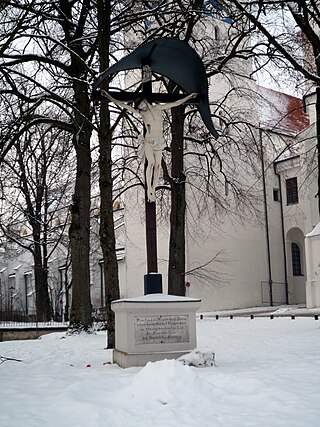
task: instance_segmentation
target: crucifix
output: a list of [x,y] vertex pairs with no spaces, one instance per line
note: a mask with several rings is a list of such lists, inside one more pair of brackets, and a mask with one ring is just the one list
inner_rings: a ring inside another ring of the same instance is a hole
[[[94,85],[93,98],[100,101],[111,101],[142,117],[144,125],[144,133],[140,140],[140,149],[146,161],[145,166],[146,198],[145,204],[146,226],[147,272],[145,276],[145,293],[162,293],[162,283],[161,276],[158,272],[157,257],[156,215],[155,191],[160,171],[162,152],[165,146],[163,138],[162,120],[162,111],[183,104],[196,104],[205,124],[212,135],[217,137],[218,135],[212,124],[208,99],[208,89],[205,71],[201,60],[194,50],[187,44],[178,40],[161,38],[142,45],[132,53],[105,71],[96,81]],[[100,83],[106,78],[117,72],[135,68],[142,68],[142,92],[136,93],[121,91],[107,91],[99,90]],[[188,93],[188,95],[159,93],[152,93],[152,71],[163,75],[174,81]],[[132,106],[126,102],[136,102],[136,106]]]

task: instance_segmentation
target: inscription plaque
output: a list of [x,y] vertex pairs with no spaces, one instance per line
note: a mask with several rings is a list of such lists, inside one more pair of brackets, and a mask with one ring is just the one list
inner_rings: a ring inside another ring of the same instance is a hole
[[168,343],[178,343],[189,342],[189,326],[188,315],[155,315],[151,316],[134,316],[134,326],[135,340],[136,344],[145,344]]

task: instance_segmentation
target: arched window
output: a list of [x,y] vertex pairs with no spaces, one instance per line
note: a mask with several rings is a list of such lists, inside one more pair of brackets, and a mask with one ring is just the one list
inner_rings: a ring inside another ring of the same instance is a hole
[[292,243],[291,246],[292,259],[292,263],[293,275],[296,276],[302,276],[301,263],[300,249],[299,247],[296,243]]

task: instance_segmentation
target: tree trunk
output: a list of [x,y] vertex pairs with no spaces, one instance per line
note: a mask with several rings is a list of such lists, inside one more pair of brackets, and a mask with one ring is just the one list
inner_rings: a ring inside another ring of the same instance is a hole
[[92,320],[90,290],[90,266],[89,262],[90,256],[90,195],[91,159],[90,145],[91,131],[91,126],[89,122],[90,114],[90,101],[88,95],[88,89],[86,83],[74,80],[75,101],[79,111],[75,116],[78,132],[74,137],[74,143],[76,151],[77,164],[75,188],[71,208],[71,224],[69,229],[69,233],[71,253],[72,275],[72,299],[70,317],[70,325],[72,329],[86,330],[90,328],[92,324]]
[[186,210],[185,187],[185,177],[183,169],[183,139],[184,117],[184,105],[172,109],[172,136],[171,151],[172,157],[171,178],[170,182],[171,188],[171,203],[170,226],[169,260],[168,281],[168,294],[185,296],[185,282],[184,278],[185,268],[185,214]]
[[[70,317],[70,328],[74,330],[88,330],[92,324],[92,313],[90,293],[90,233],[91,159],[90,142],[92,131],[92,110],[90,104],[90,89],[86,80],[88,72],[86,62],[88,58],[86,40],[84,31],[91,5],[90,0],[84,0],[82,7],[77,17],[72,2],[60,0],[59,5],[60,19],[65,35],[65,39],[72,53],[68,72],[71,79],[74,95],[74,122],[75,132],[73,136],[73,142],[76,152],[76,176],[75,187],[72,204],[70,208],[71,214],[71,223],[69,231],[72,271],[72,295]],[[77,22],[76,27],[71,24]]]
[[[319,85],[316,89],[316,137],[317,157],[317,170],[318,174],[317,178],[318,182],[318,191],[317,195],[318,201],[318,208],[319,220],[320,218],[320,88]],[[318,75],[320,75],[320,68],[318,71]]]
[[101,135],[99,139],[100,143],[100,196],[101,200],[100,209],[100,242],[103,254],[104,266],[105,292],[105,298],[107,322],[108,340],[108,348],[114,348],[115,342],[115,320],[114,313],[111,308],[112,301],[120,298],[118,271],[118,267],[116,255],[116,244],[115,240],[112,201],[112,188],[111,165],[111,142],[109,137]]
[[[20,172],[20,188],[25,198],[26,206],[26,210],[28,221],[32,228],[32,236],[34,243],[34,247],[31,251],[33,257],[34,263],[35,291],[36,301],[36,315],[37,321],[45,322],[51,320],[52,314],[48,288],[47,257],[46,218],[43,218],[41,214],[42,202],[47,200],[47,195],[44,191],[45,187],[44,182],[46,172],[45,167],[45,156],[38,160],[37,167],[35,174],[37,178],[37,185],[35,189],[35,193],[36,197],[34,203],[30,195],[32,191],[29,187],[29,179],[27,175],[26,164],[23,156],[24,152],[18,143],[16,147]],[[42,223],[45,223],[42,229]],[[43,238],[41,240],[41,234]]]
[[[114,229],[113,208],[112,156],[112,133],[110,127],[110,115],[109,108],[107,103],[102,102],[100,108],[100,130],[99,135],[100,157],[99,161],[100,167],[100,242],[103,254],[104,266],[105,292],[108,339],[108,348],[114,348],[115,344],[115,320],[114,313],[111,308],[111,303],[120,297],[118,273],[118,267],[116,255],[116,246]],[[100,61],[100,72],[105,71],[109,65],[110,31],[110,3],[103,0],[98,0],[97,5],[98,9],[99,47],[98,46]]]
[[34,274],[35,280],[36,302],[36,318],[38,322],[45,322],[51,320],[51,315],[50,300],[48,290],[47,276],[46,272],[44,268],[41,250],[40,236],[40,232],[33,231],[34,245],[34,251],[33,255],[34,261]]

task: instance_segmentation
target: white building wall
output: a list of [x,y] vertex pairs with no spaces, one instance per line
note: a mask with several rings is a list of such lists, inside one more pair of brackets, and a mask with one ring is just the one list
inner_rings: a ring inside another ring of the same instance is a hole
[[[125,218],[126,260],[125,267],[126,271],[123,277],[125,280],[121,282],[120,292],[122,297],[140,296],[144,294],[144,275],[147,274],[147,261],[146,250],[145,227],[144,196],[144,191],[141,187],[137,192],[131,192],[131,194],[126,194],[125,201]],[[167,276],[168,258],[169,226],[167,220],[158,216],[157,221],[157,234],[158,266],[158,270],[163,276],[163,291],[167,292]]]
[[[198,225],[192,220],[198,215],[192,207],[194,200],[192,194],[187,192],[188,211],[187,215],[186,256],[186,270],[188,271],[205,264],[220,252],[221,261],[209,263],[202,276],[208,275],[208,280],[201,279],[201,272],[186,276],[186,281],[190,281],[189,296],[202,298],[202,310],[211,310],[253,306],[269,303],[268,288],[269,277],[265,219],[263,203],[263,190],[260,164],[255,165],[257,170],[252,169],[250,162],[243,162],[240,169],[233,172],[241,175],[244,184],[248,187],[252,186],[252,192],[259,198],[257,208],[261,211],[259,219],[252,216],[249,210],[247,214],[243,212],[238,222],[223,218],[223,214],[213,214],[211,218],[201,215],[198,219]],[[121,295],[126,296],[135,296],[143,294],[143,277],[146,272],[145,232],[143,203],[144,195],[142,190],[137,193],[125,196],[126,268],[126,280],[121,282]],[[229,65],[237,72],[228,76],[216,75],[211,78],[209,84],[209,97],[211,102],[217,102],[229,93],[227,104],[234,119],[240,119],[258,125],[259,118],[255,93],[256,89],[255,82],[246,76],[250,74],[251,66],[249,61],[235,61]],[[273,200],[273,188],[279,188],[278,179],[273,173],[272,159],[267,152],[266,160],[270,166],[266,172],[271,266],[272,280],[279,284],[279,302],[285,302],[284,290],[285,286],[284,262],[280,203]],[[163,275],[164,293],[166,289],[169,234],[169,224],[164,222],[158,228],[158,248],[159,270]],[[226,40],[227,24],[220,24],[220,40]],[[213,106],[211,111],[215,113],[214,124],[219,127],[219,111]],[[212,206],[207,209],[212,211],[216,208]],[[260,140],[257,132],[256,141]],[[243,138],[248,137],[244,131]]]
[[[306,260],[305,235],[311,231],[317,223],[319,216],[317,206],[317,180],[315,151],[314,124],[313,124],[296,137],[300,142],[296,151],[296,155],[290,158],[284,159],[276,164],[276,169],[281,177],[282,194],[286,247],[287,270],[289,293],[289,303],[294,304],[305,304],[306,300]],[[298,188],[299,202],[295,204],[287,204],[286,191],[286,180],[297,176]],[[292,243],[297,244],[300,250],[301,266],[301,275],[294,275],[292,261]],[[309,105],[310,119],[315,117]]]
[[262,304],[261,287],[261,281],[268,280],[266,264],[266,247],[264,244],[264,230],[257,228],[253,229],[248,223],[248,229],[242,228],[235,229],[233,226],[225,224],[223,228],[217,233],[210,233],[207,239],[188,246],[188,260],[187,269],[189,270],[208,261],[218,253],[216,252],[222,251],[220,258],[222,260],[222,264],[212,262],[211,269],[218,273],[218,277],[216,283],[212,283],[196,280],[190,277],[190,296],[202,298],[202,310],[212,310],[230,308],[237,308],[253,306]]

